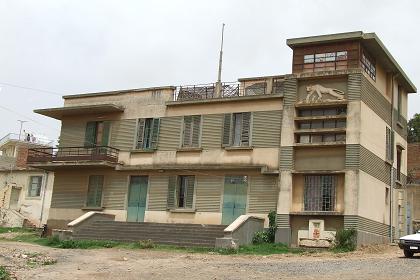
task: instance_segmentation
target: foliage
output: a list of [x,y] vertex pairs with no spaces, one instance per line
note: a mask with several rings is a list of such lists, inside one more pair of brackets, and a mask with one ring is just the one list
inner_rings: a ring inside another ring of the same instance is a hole
[[408,132],[408,142],[411,143],[416,142],[420,142],[420,113],[417,113],[409,120],[407,128]]
[[152,240],[148,239],[149,240],[142,240],[135,243],[134,243],[133,247],[135,248],[142,249],[151,249],[156,247],[156,246]]
[[265,231],[260,231],[255,233],[253,237],[252,242],[253,244],[274,243],[275,241],[275,235],[277,230],[276,217],[276,213],[275,211],[271,211],[268,215],[269,221],[269,228]]
[[0,266],[0,280],[7,280],[11,279],[10,276],[9,272],[8,272],[4,266]]
[[335,236],[335,240],[333,248],[333,250],[343,252],[354,251],[356,248],[356,243],[357,233],[356,229],[343,229],[337,231]]
[[2,233],[19,232],[34,232],[34,229],[27,228],[15,227],[0,227],[0,234]]

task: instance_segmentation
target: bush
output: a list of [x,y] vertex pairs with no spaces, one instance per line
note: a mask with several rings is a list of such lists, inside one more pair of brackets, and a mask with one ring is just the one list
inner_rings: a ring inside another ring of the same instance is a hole
[[343,251],[354,251],[356,248],[357,231],[354,229],[341,229],[343,230],[338,230],[336,233],[333,249]]
[[142,240],[138,242],[137,242],[135,247],[137,248],[144,249],[149,249],[154,248],[156,247],[153,241],[149,239],[147,240]]
[[275,211],[271,211],[268,215],[269,221],[269,227],[267,231],[260,231],[255,233],[253,237],[252,242],[253,244],[272,243],[276,242],[275,241],[275,236],[277,228],[276,219],[276,213]]
[[8,280],[10,279],[10,275],[9,273],[4,266],[0,266],[0,280]]
[[259,231],[254,234],[252,241],[253,244],[257,244],[270,243],[270,240],[268,231]]

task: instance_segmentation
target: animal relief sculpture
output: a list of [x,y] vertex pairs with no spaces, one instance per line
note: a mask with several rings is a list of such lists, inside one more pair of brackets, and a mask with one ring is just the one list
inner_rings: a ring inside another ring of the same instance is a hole
[[319,102],[324,100],[322,95],[329,95],[336,98],[338,100],[343,100],[344,98],[344,92],[340,90],[332,88],[327,88],[321,85],[317,84],[313,85],[310,85],[306,87],[307,94],[306,98],[306,102]]

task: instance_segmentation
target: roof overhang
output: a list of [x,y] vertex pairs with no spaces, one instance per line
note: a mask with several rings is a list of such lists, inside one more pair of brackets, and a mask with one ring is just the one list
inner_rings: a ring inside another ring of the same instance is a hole
[[374,56],[377,62],[378,62],[384,67],[387,72],[391,72],[397,74],[397,79],[405,88],[410,93],[418,92],[415,86],[411,81],[382,42],[375,33],[364,33],[360,30],[355,32],[342,33],[307,37],[287,39],[287,44],[290,48],[294,49],[298,47],[320,44],[332,43],[356,40],[361,42],[364,48],[368,51],[370,55]]
[[55,108],[39,109],[33,111],[39,114],[60,120],[64,117],[75,116],[86,114],[110,113],[120,113],[124,111],[123,107],[112,104],[99,104],[95,105],[85,105],[77,106],[59,107]]

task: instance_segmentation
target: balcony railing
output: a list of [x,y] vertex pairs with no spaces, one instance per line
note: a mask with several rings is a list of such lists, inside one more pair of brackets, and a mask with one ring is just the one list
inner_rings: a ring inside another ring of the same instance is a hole
[[277,84],[272,88],[276,91],[268,91],[266,82],[259,82],[252,85],[244,87],[239,83],[221,83],[220,95],[217,94],[217,90],[216,83],[208,84],[195,85],[183,86],[178,87],[174,94],[174,101],[204,100],[206,99],[221,98],[227,98],[245,96],[264,95],[274,93],[279,93],[279,87]]
[[95,147],[70,147],[48,148],[37,148],[29,149],[28,154],[27,163],[42,163],[55,162],[78,161],[107,161],[113,163],[117,163],[119,150],[118,149],[106,146],[99,146]]

